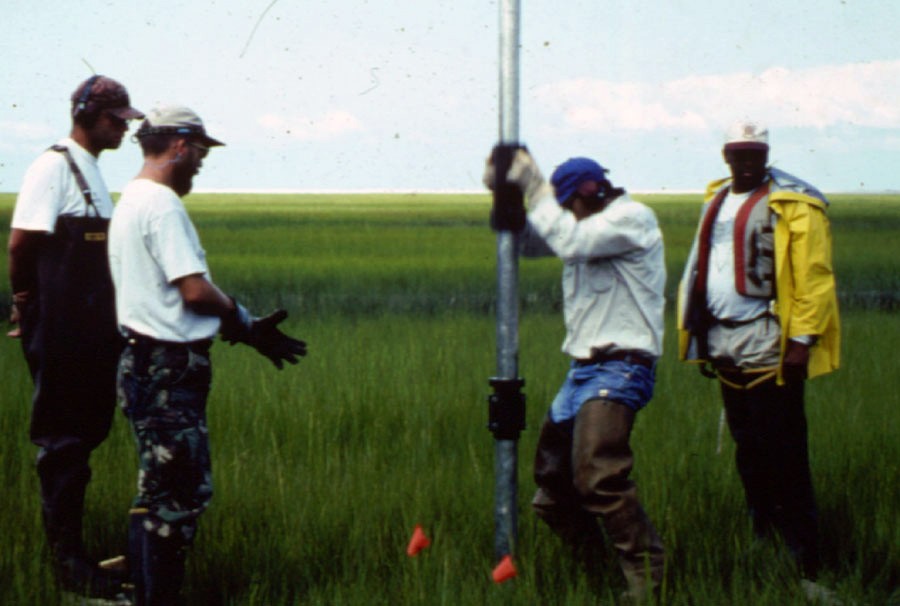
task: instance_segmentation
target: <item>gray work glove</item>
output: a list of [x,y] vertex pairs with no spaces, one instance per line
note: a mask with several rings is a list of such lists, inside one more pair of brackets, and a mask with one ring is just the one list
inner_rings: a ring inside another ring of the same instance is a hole
[[233,345],[238,342],[246,343],[270,360],[279,370],[283,368],[284,361],[294,364],[298,363],[298,356],[305,356],[307,352],[306,343],[284,334],[277,327],[288,315],[286,310],[280,309],[264,317],[260,318],[251,316],[247,309],[235,301],[235,310],[223,318],[220,332],[223,339]]
[[[548,196],[553,197],[553,189],[545,179],[530,153],[524,147],[516,150],[511,166],[506,176],[507,181],[516,185],[523,193],[528,210],[532,210],[540,200]],[[496,180],[495,168],[490,156],[486,163],[483,181],[486,186],[493,191]]]

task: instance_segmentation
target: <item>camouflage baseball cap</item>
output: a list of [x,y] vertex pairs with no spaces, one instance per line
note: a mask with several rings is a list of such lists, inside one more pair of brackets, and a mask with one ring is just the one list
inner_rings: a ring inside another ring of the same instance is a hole
[[93,113],[105,110],[124,120],[144,118],[144,114],[131,106],[129,96],[125,87],[114,79],[104,76],[93,76],[80,84],[71,96],[73,117],[81,112]]

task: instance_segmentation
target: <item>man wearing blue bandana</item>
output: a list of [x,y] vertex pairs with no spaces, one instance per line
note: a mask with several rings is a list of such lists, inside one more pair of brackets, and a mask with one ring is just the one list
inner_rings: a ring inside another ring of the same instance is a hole
[[[664,571],[664,546],[638,500],[636,485],[629,477],[634,461],[629,441],[636,414],[652,399],[656,363],[662,352],[665,269],[662,237],[654,212],[608,181],[606,169],[587,157],[571,158],[555,169],[548,185],[528,151],[517,150],[506,178],[523,190],[528,213],[521,239],[525,256],[555,255],[563,261],[562,283],[566,336],[561,349],[571,358],[569,370],[543,424],[537,448],[534,473],[538,488],[532,503],[535,512],[591,566],[592,556],[604,537],[597,519],[617,552],[628,587],[623,597],[640,603],[658,590]],[[484,182],[493,189],[494,167],[489,163]]]

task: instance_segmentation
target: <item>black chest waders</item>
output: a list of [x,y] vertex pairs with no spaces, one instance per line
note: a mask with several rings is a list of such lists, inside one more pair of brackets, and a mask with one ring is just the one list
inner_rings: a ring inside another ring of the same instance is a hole
[[[53,232],[43,237],[37,263],[37,309],[28,309],[23,326],[23,339],[35,384],[34,408],[32,422],[32,439],[72,432],[72,426],[93,433],[95,424],[92,420],[93,400],[115,400],[115,369],[121,348],[121,339],[117,333],[113,287],[107,259],[107,236],[109,220],[101,217],[93,201],[85,178],[65,147],[53,145],[52,150],[64,154],[85,200],[85,216],[59,216]],[[90,440],[98,443],[107,435],[104,429]],[[77,407],[60,404],[72,400],[80,401]]]
[[[34,382],[30,438],[40,448],[37,458],[37,471],[40,478],[44,526],[58,565],[71,568],[59,562],[79,561],[83,552],[81,532],[84,497],[91,473],[88,463],[91,452],[106,438],[111,426],[116,400],[116,373],[121,344],[116,325],[113,288],[107,258],[107,235],[109,220],[101,217],[92,199],[85,178],[65,147],[53,145],[52,150],[64,155],[85,198],[85,217],[59,216],[53,234],[46,234],[40,244],[37,265],[37,295],[22,313],[22,343]],[[62,577],[82,574],[57,570]]]
[[38,262],[39,296],[45,353],[49,355],[91,355],[99,348],[108,348],[118,340],[115,316],[114,293],[107,260],[107,236],[109,220],[98,216],[60,216],[56,222],[54,234],[46,236]]

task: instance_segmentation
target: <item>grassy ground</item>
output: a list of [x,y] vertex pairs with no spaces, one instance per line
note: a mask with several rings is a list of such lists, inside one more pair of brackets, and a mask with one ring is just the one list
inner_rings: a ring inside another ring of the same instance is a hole
[[[533,486],[529,473],[539,423],[565,372],[558,302],[558,261],[521,261],[520,372],[527,380],[528,426],[519,443],[520,518],[516,581],[493,585],[493,439],[486,429],[488,378],[494,371],[494,237],[486,225],[485,197],[229,197],[224,201],[197,195],[188,199],[218,283],[260,312],[281,304],[290,309],[289,330],[309,340],[310,354],[298,367],[279,372],[249,349],[216,344],[213,353],[215,380],[209,408],[216,493],[189,559],[186,592],[190,604],[231,605],[334,604],[612,604],[623,586],[613,556],[588,576],[527,509]],[[900,227],[900,199],[835,198],[831,212],[843,313],[844,361],[841,371],[809,383],[807,400],[813,473],[820,505],[825,582],[855,604],[896,604],[900,598],[900,522],[897,515],[900,455],[895,341],[900,329],[895,235]],[[801,604],[791,564],[776,547],[753,542],[727,435],[717,451],[720,403],[715,384],[675,360],[671,311],[666,353],[660,365],[655,399],[639,417],[633,440],[641,498],[665,540],[670,555],[665,604]],[[0,524],[0,604],[56,604],[57,597],[46,567],[31,443],[27,440],[29,382],[15,341],[0,341],[0,433],[0,481],[7,488]],[[119,415],[111,436],[95,454],[87,515],[88,547],[99,556],[123,551],[126,515],[136,476],[132,441]],[[665,233],[672,294],[699,210],[694,200],[653,198]],[[422,524],[433,545],[413,559],[404,554],[414,524]],[[7,217],[12,199],[0,196],[0,221]]]

